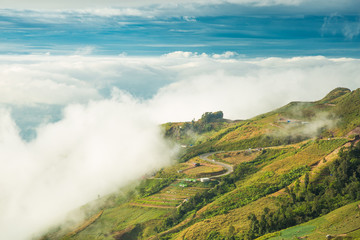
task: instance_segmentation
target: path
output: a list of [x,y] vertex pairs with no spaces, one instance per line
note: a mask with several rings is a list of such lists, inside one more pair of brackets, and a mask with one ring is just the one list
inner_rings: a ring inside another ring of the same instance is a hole
[[215,178],[227,175],[232,173],[233,171],[233,166],[217,161],[213,159],[211,159],[207,158],[211,155],[218,153],[220,152],[212,152],[210,153],[206,153],[199,156],[201,160],[204,160],[209,162],[215,164],[219,165],[223,167],[227,170],[226,172],[219,175],[217,175],[209,177],[210,178]]

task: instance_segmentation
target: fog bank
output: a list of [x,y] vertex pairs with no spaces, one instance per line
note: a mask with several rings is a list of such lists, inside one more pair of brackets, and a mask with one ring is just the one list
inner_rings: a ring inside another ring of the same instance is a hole
[[170,164],[174,153],[164,140],[158,125],[150,120],[143,106],[129,97],[119,97],[119,95],[109,100],[104,100],[83,105],[70,105],[65,110],[61,121],[40,127],[37,138],[26,144],[18,135],[18,130],[7,110],[1,110],[0,117],[0,187],[2,191],[0,198],[0,239],[29,239],[33,234],[43,230],[63,218],[68,212],[97,197],[115,190],[131,181],[139,178],[148,172],[166,165]]

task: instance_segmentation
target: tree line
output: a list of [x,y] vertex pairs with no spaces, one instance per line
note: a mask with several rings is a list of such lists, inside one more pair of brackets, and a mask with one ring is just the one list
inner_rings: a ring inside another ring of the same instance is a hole
[[248,231],[240,237],[243,239],[254,239],[265,234],[273,232],[303,223],[318,217],[345,205],[355,201],[360,200],[360,144],[348,150],[341,150],[337,159],[327,167],[326,166],[315,179],[311,182],[308,172],[305,176],[302,184],[298,179],[293,186],[285,188],[286,195],[279,198],[279,208],[275,211],[265,208],[260,216],[251,213],[248,217],[250,221],[250,227]]

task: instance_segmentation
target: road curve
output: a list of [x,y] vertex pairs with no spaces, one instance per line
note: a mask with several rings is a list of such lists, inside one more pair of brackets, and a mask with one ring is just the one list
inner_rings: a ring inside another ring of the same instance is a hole
[[233,172],[233,166],[217,161],[214,159],[207,158],[211,155],[218,153],[219,152],[210,152],[212,153],[208,153],[202,154],[199,156],[201,160],[204,160],[210,162],[210,163],[219,165],[223,167],[227,170],[225,173],[218,175],[210,177],[208,178],[215,178],[227,175]]
[[[226,164],[222,162],[217,161],[214,159],[209,159],[208,157],[211,155],[218,153],[231,152],[235,152],[240,151],[242,150],[234,150],[230,151],[218,151],[214,152],[206,153],[199,155],[200,159],[207,161],[211,163],[223,166],[227,171],[225,173],[218,175],[210,177],[208,178],[215,178],[227,175],[233,172],[233,166]],[[271,149],[276,148],[283,147],[285,146],[273,146],[269,147],[265,147],[261,149]],[[356,142],[355,143],[360,141],[360,140],[352,140]],[[247,150],[243,150],[241,151],[245,151]],[[343,137],[338,137],[341,138]],[[333,139],[335,138],[330,138]],[[347,139],[346,137],[345,139]]]

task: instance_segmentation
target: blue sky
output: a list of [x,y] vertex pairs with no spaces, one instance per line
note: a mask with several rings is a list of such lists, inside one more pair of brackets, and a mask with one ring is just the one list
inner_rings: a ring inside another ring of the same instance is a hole
[[[319,55],[334,57],[360,57],[360,4],[357,0],[337,1],[246,1],[219,2],[214,1],[207,4],[203,2],[167,4],[157,2],[151,5],[138,1],[136,6],[128,7],[129,3],[124,1],[121,7],[109,0],[107,4],[93,5],[73,6],[69,2],[64,9],[55,9],[39,1],[32,1],[34,9],[19,8],[18,4],[12,8],[4,8],[0,10],[0,54],[54,54],[66,55],[77,54],[110,55],[126,54],[140,56],[156,56],[175,51],[183,51],[217,53],[232,51],[246,57],[260,57],[277,56],[281,57]],[[48,9],[40,9],[42,3]]]

